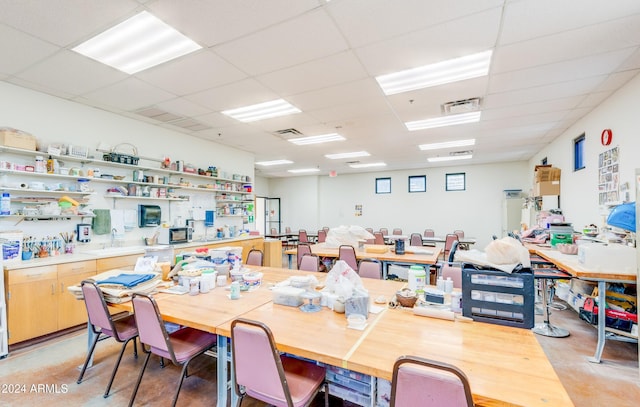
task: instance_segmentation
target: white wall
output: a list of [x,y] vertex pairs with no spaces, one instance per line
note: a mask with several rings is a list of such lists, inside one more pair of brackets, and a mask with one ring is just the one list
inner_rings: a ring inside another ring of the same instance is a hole
[[[281,198],[283,225],[314,231],[324,226],[334,227],[340,225],[358,225],[375,229],[401,227],[406,235],[414,232],[422,233],[425,228],[434,229],[437,235],[443,235],[462,228],[467,236],[478,238],[477,248],[483,249],[494,234],[501,235],[503,189],[521,189],[528,192],[531,182],[526,161],[513,163],[429,168],[421,170],[382,172],[336,176],[301,177],[269,179],[269,196]],[[445,192],[445,173],[466,172],[466,191]],[[409,175],[427,175],[427,193],[408,193],[408,179]],[[375,194],[375,177],[392,177],[392,194]],[[355,204],[363,207],[362,216],[355,216]]]
[[[573,223],[574,230],[581,230],[583,226],[593,223],[603,227],[608,209],[599,207],[598,198],[598,158],[599,154],[618,145],[620,152],[620,183],[629,182],[631,200],[635,200],[635,169],[640,167],[640,121],[638,115],[638,106],[640,106],[640,76],[636,76],[630,82],[569,129],[548,146],[535,155],[530,162],[529,168],[532,174],[533,168],[543,157],[547,157],[548,163],[561,168],[561,207],[567,221]],[[585,133],[585,169],[573,172],[573,140],[583,133]],[[608,128],[613,130],[613,140],[610,146],[602,146],[600,140],[602,131]]]
[[[230,178],[233,173],[247,175],[254,179],[253,158],[252,154],[202,139],[121,116],[115,114],[16,86],[0,81],[0,127],[16,128],[33,134],[42,148],[51,143],[75,144],[95,150],[101,142],[113,147],[121,143],[130,143],[136,146],[140,156],[160,159],[166,155],[173,160],[183,160],[203,169],[211,165],[227,173]],[[188,191],[193,198],[192,202],[168,203],[162,202],[163,220],[170,222],[169,209],[172,218],[179,215],[186,220],[188,212],[194,202],[213,207],[213,195]],[[71,222],[22,222],[17,226],[28,235],[44,236],[73,230],[78,220]],[[91,198],[91,208],[114,208],[113,200],[103,197],[108,183],[95,183],[96,194]],[[140,241],[141,237],[152,235],[152,231],[137,228],[126,235],[126,240]],[[215,226],[227,224],[238,227],[242,225],[241,218],[218,218]],[[129,201],[116,203],[117,209],[136,209],[139,202]],[[196,225],[196,234],[204,233],[204,227],[202,223]],[[104,236],[95,236],[94,242],[103,242],[109,239]],[[2,222],[1,228],[16,228],[9,222]],[[129,154],[132,150],[127,145],[118,150]],[[130,175],[126,170],[113,169],[114,176],[123,171]],[[148,202],[154,204],[159,201]]]

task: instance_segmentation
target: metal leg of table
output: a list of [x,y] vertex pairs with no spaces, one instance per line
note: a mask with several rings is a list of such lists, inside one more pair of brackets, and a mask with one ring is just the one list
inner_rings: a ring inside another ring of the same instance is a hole
[[294,268],[292,267],[293,259],[293,254],[288,254],[288,268],[290,269]]
[[[88,320],[87,325],[88,338],[87,341],[87,352],[91,352],[91,347],[95,339],[95,335],[96,335],[92,328],[91,324]],[[93,355],[91,355],[91,357],[87,365],[87,369],[92,367],[93,365]],[[79,365],[77,369],[82,369],[83,365]]]
[[217,407],[227,407],[227,379],[228,371],[227,364],[228,366],[227,356],[228,352],[227,339],[228,338],[218,334],[217,339]]
[[597,328],[598,336],[598,340],[595,353],[593,357],[588,358],[588,361],[594,363],[601,363],[601,356],[604,348],[606,337],[605,328],[606,322],[605,317],[606,319],[606,302],[606,281],[598,281],[598,324]]

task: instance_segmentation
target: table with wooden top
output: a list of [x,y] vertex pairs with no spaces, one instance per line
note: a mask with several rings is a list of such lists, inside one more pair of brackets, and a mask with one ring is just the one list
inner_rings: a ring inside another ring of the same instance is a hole
[[[381,262],[383,266],[383,277],[386,278],[389,264],[399,264],[410,265],[414,264],[425,265],[431,265],[437,263],[441,250],[440,248],[428,247],[418,247],[418,249],[424,252],[420,254],[407,252],[403,255],[399,255],[392,251],[392,246],[386,245],[373,245],[365,244],[363,248],[354,247],[357,260],[366,259],[375,259]],[[321,257],[339,258],[339,248],[329,246],[325,243],[310,245],[311,252]],[[293,268],[293,259],[297,254],[297,249],[290,249],[285,251],[288,256],[289,268]],[[409,246],[406,250],[411,251],[413,247]]]
[[[578,255],[563,254],[557,250],[532,244],[525,244],[530,253],[534,253],[554,264],[559,268],[569,273],[572,277],[584,280],[597,282],[598,286],[598,304],[606,304],[606,284],[612,282],[637,284],[637,270],[619,271],[593,270],[578,261]],[[598,323],[597,327],[598,335],[598,339],[594,356],[588,359],[592,363],[600,363],[602,354],[606,340],[606,316],[605,312],[598,312]],[[615,334],[626,336],[630,336],[630,334],[618,331]]]
[[[229,300],[227,291],[218,287],[208,293],[195,296],[185,295],[159,294],[155,296],[162,318],[181,325],[207,330],[218,335],[217,364],[218,406],[227,406],[228,344],[231,322],[239,316],[260,321],[271,327],[278,350],[325,363],[354,370],[364,374],[390,379],[394,361],[402,354],[413,354],[452,363],[464,370],[470,380],[472,392],[477,406],[519,405],[526,406],[573,406],[532,331],[477,322],[448,321],[415,316],[408,310],[381,308],[379,313],[370,313],[364,330],[348,329],[345,316],[325,308],[315,313],[304,313],[297,308],[274,304],[269,286],[293,275],[308,275],[309,272],[267,267],[250,267],[264,272],[263,285],[252,292],[242,292],[240,300]],[[368,290],[371,301],[380,297],[390,300],[406,283],[386,280],[363,279],[363,284]],[[313,273],[322,283],[326,273]],[[131,309],[130,303],[116,305],[122,309]],[[232,406],[236,396],[232,389]]]

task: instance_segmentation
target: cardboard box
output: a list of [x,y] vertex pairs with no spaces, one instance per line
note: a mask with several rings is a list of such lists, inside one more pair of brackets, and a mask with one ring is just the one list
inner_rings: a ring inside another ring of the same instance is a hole
[[560,195],[560,180],[556,181],[537,182],[534,184],[533,195],[535,196],[556,195]]
[[0,145],[34,151],[36,150],[36,138],[31,134],[14,129],[8,128],[0,128]]
[[535,167],[534,174],[534,182],[539,183],[537,182],[559,181],[561,174],[561,169],[547,165],[539,165]]

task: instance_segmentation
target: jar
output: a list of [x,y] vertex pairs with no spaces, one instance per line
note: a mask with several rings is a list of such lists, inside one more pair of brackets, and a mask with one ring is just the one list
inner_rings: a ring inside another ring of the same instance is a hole
[[240,298],[240,286],[238,281],[235,281],[231,283],[230,290],[230,299],[235,300]]
[[89,181],[88,179],[78,179],[78,191],[83,192],[90,192]]
[[198,295],[200,290],[199,285],[199,278],[195,277],[192,277],[189,281],[189,294],[192,295]]
[[47,168],[46,169],[46,164],[44,160],[43,156],[36,156],[35,159],[35,172],[40,173],[45,173]]

